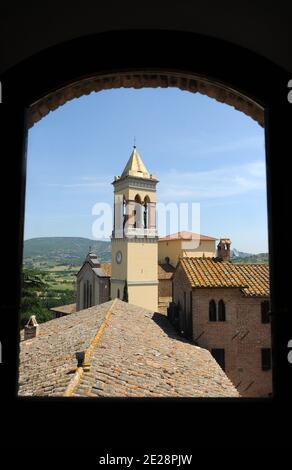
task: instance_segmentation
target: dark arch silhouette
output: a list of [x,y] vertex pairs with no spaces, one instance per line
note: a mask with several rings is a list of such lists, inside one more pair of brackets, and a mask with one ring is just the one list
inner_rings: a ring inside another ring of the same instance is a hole
[[[283,215],[290,212],[288,189],[290,185],[290,172],[284,172],[280,160],[291,153],[290,125],[292,118],[292,107],[287,98],[287,85],[292,76],[285,70],[261,56],[241,47],[218,39],[192,33],[143,29],[145,30],[116,31],[86,36],[53,46],[21,62],[1,75],[2,101],[0,111],[3,123],[0,149],[3,156],[9,147],[9,157],[5,162],[5,180],[13,182],[8,191],[2,186],[2,200],[10,199],[10,203],[4,206],[2,216],[6,223],[2,244],[5,248],[2,258],[3,265],[11,267],[11,272],[3,284],[6,295],[2,305],[3,315],[9,310],[10,314],[6,322],[6,336],[11,336],[11,350],[7,354],[11,362],[10,370],[15,372],[15,378],[7,384],[13,394],[17,384],[17,348],[13,339],[18,336],[24,208],[25,168],[25,148],[28,120],[28,110],[41,100],[55,92],[86,78],[107,74],[115,74],[118,82],[121,73],[132,75],[133,70],[152,74],[154,82],[163,71],[169,73],[169,79],[164,86],[174,86],[172,72],[186,74],[196,87],[196,77],[203,78],[235,93],[239,97],[264,108],[267,161],[268,214],[271,276],[271,302],[273,346],[273,371],[274,391],[278,397],[291,397],[292,385],[285,377],[290,377],[290,365],[287,360],[287,346],[292,328],[292,320],[289,305],[290,279],[284,276],[284,257],[278,256],[278,247],[289,246],[290,240]],[[134,42],[139,44],[139,54],[132,54]],[[51,110],[60,105],[52,102]],[[281,364],[281,371],[275,368],[275,364]],[[107,88],[106,79],[103,83],[103,89]],[[79,96],[87,92],[83,90]]]

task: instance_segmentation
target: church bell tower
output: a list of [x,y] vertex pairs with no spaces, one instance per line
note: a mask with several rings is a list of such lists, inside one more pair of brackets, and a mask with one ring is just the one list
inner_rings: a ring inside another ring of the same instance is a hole
[[113,182],[114,190],[114,226],[112,236],[112,262],[111,297],[127,300],[131,303],[153,311],[157,311],[158,305],[158,239],[156,227],[156,186],[158,182],[154,175],[149,174],[134,144],[132,153],[121,176],[115,177]]

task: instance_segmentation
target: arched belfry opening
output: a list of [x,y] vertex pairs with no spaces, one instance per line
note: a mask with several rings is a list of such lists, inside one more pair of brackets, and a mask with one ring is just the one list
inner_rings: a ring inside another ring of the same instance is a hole
[[142,219],[143,215],[142,202],[141,198],[139,194],[138,193],[135,197],[134,202],[134,208],[135,206],[133,213],[134,223],[133,227],[136,229],[137,228],[142,228]]
[[143,210],[143,221],[144,229],[145,229],[149,228],[150,214],[150,199],[148,195],[146,195],[144,199]]

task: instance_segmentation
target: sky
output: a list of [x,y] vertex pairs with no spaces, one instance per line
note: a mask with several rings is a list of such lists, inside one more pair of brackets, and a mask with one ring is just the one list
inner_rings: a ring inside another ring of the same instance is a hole
[[52,236],[71,236],[93,238],[93,227],[96,217],[92,208],[99,202],[113,204],[113,177],[121,174],[131,154],[135,137],[137,149],[150,173],[155,174],[159,181],[157,188],[157,200],[161,203],[196,203],[200,208],[195,224],[203,235],[231,238],[233,248],[250,253],[267,252],[267,214],[264,130],[249,117],[229,106],[202,95],[171,88],[159,89],[129,89],[107,90],[72,100],[46,116],[29,130],[27,157],[26,201],[25,214],[25,239]]

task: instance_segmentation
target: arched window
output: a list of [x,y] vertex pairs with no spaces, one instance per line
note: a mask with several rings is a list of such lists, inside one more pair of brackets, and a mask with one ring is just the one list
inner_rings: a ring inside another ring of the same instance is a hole
[[127,220],[126,217],[126,200],[124,196],[123,198],[123,228],[125,227],[126,221]]
[[225,321],[226,319],[226,313],[225,304],[223,300],[221,299],[218,304],[218,321]]
[[135,197],[135,201],[134,220],[134,228],[141,228],[142,226],[142,203],[141,198],[138,193]]
[[149,196],[145,196],[144,201],[144,207],[143,216],[144,228],[148,228],[149,220],[149,206],[150,200]]
[[216,304],[214,300],[211,300],[209,303],[209,321],[216,321]]
[[87,279],[86,284],[86,308],[90,307],[89,306],[90,297],[89,296],[89,282]]
[[89,307],[93,306],[92,291],[92,284],[90,284],[89,289]]
[[117,292],[117,298],[120,299],[120,290],[118,287]]
[[83,286],[83,306],[84,310],[86,308],[87,300],[86,293],[87,295],[86,288],[86,284],[84,281]]

